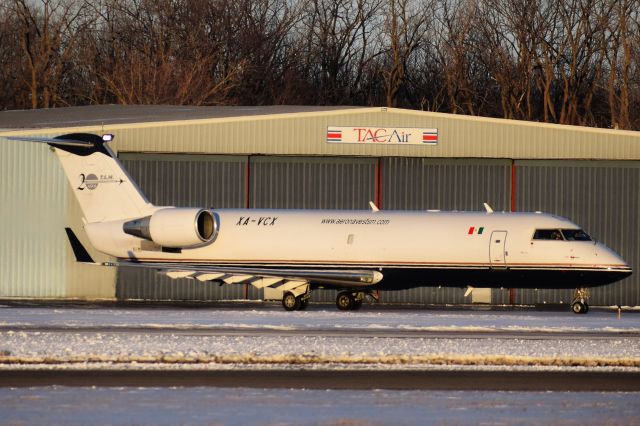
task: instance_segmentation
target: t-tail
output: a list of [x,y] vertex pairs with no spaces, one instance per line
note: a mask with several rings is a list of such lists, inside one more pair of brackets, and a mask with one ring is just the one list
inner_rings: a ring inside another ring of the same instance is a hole
[[68,180],[81,208],[85,220],[89,223],[141,217],[150,214],[154,211],[154,206],[149,202],[125,170],[114,154],[105,143],[113,139],[112,135],[99,136],[94,134],[76,133],[59,136],[54,138],[20,137],[10,138],[16,140],[48,143],[54,150],[61,163]]
[[94,247],[104,253],[123,258],[135,257],[131,251],[132,246],[140,246],[140,239],[147,240],[161,247],[194,247],[213,240],[217,226],[213,215],[209,210],[194,208],[158,207],[150,203],[106,144],[113,139],[113,135],[98,136],[94,134],[74,133],[51,138],[39,137],[13,137],[8,139],[24,141],[48,143],[59,159],[73,191],[79,203],[85,222],[85,230]]

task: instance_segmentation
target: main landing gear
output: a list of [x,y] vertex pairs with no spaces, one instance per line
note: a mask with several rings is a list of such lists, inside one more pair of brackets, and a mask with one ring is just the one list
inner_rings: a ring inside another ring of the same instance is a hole
[[310,295],[310,293],[308,292],[304,294],[296,296],[293,292],[285,292],[283,296],[282,303],[284,309],[288,311],[303,310],[308,306]]
[[342,291],[337,294],[336,300],[336,305],[338,309],[344,311],[353,310],[357,310],[361,307],[365,297],[365,292],[349,291]]
[[[336,298],[336,305],[338,309],[343,311],[356,310],[360,309],[366,296],[370,296],[377,300],[375,294],[370,292],[344,290],[339,292]],[[282,305],[286,311],[291,311],[304,310],[308,305],[311,293],[308,288],[307,291],[301,294],[298,294],[294,291],[285,291],[282,300]]]
[[574,295],[574,298],[571,304],[571,308],[574,313],[579,314],[585,314],[589,311],[589,307],[588,303],[589,292],[587,288],[577,288]]

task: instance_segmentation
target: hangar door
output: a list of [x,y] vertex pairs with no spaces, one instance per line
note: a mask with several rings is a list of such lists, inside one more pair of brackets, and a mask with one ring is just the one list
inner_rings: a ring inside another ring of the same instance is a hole
[[[382,186],[381,208],[396,210],[425,210],[430,209],[445,210],[478,211],[483,209],[483,203],[488,202],[496,211],[509,210],[511,190],[510,182],[511,174],[511,160],[402,158],[383,158],[381,164]],[[382,293],[382,300],[386,302],[419,303],[463,303],[472,301],[464,298],[465,289],[446,287],[422,287],[406,290]]]
[[[162,205],[235,208],[367,209],[369,200],[375,200],[376,188],[376,169],[377,159],[365,158],[278,157],[272,156],[247,157],[243,156],[153,154],[122,153],[120,159],[152,203]],[[135,268],[120,268],[115,295],[120,299],[169,300],[211,300],[248,298],[261,300],[263,292],[250,286],[238,285],[227,285],[223,286],[186,279],[173,280],[150,271],[139,270]],[[317,301],[334,301],[334,291],[316,291],[313,299]],[[312,244],[301,240],[299,244]]]
[[[638,162],[624,161],[546,161],[516,161],[516,206],[518,211],[539,211],[551,212],[569,218],[582,227],[596,240],[602,242],[620,254],[635,271],[632,275],[617,283],[591,289],[590,303],[594,305],[640,305],[640,275],[637,271],[640,266],[640,195],[640,166]],[[546,290],[522,289],[517,292],[516,304],[571,302],[573,290]]]
[[[247,158],[242,156],[193,155],[171,154],[144,154],[122,153],[120,159],[132,177],[138,184],[149,200],[156,205],[167,205],[197,207],[240,208],[245,206],[245,179]],[[151,271],[134,268],[119,268],[116,287],[116,298],[121,299],[166,300],[202,300],[235,299],[244,297],[244,289],[241,285],[223,286],[208,282],[203,283],[196,280],[180,279],[174,280]]]
[[[321,209],[369,209],[369,201],[376,199],[376,175],[377,159],[371,158],[337,157],[292,157],[263,156],[250,158],[249,207],[254,208]],[[331,302],[335,301],[335,290],[315,290],[312,297],[313,301]],[[313,244],[313,241],[297,241],[298,244]]]

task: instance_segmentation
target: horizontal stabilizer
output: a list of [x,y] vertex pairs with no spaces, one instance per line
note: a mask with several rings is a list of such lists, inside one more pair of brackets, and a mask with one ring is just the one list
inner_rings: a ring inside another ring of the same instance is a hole
[[32,142],[45,143],[55,145],[67,146],[76,147],[86,147],[88,148],[94,146],[93,142],[77,140],[58,138],[36,137],[9,137],[6,139],[17,141]]
[[67,227],[65,230],[77,262],[88,263],[95,263],[94,261],[88,252],[71,229]]
[[25,137],[9,137],[6,139],[17,141],[30,142],[45,143],[53,147],[81,156],[88,156],[95,152],[99,152],[109,157],[113,155],[106,149],[104,144],[113,140],[113,135],[107,134],[100,136],[94,134],[82,133],[73,133],[59,136],[53,138],[41,136]]

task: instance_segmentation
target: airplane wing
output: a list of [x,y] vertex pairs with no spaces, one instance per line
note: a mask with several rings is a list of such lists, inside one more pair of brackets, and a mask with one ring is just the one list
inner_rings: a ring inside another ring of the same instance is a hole
[[96,263],[70,228],[65,228],[66,233],[77,262],[106,266],[131,267],[154,270],[173,279],[181,278],[196,279],[203,282],[210,281],[218,282],[222,284],[250,284],[257,288],[272,287],[291,293],[296,297],[308,293],[311,284],[340,287],[366,287],[377,284],[383,277],[382,272],[371,270],[316,269],[308,268],[268,268],[236,266],[225,266],[197,263],[144,262],[133,259],[113,262]]
[[383,277],[380,272],[368,270],[334,270],[271,268],[239,267],[230,267],[210,265],[175,263],[163,263],[122,260],[117,262],[106,263],[107,266],[134,267],[154,270],[171,278],[181,278],[196,279],[200,281],[215,281],[224,284],[250,284],[257,288],[276,287],[284,291],[290,291],[296,296],[306,293],[309,284],[318,284],[330,286],[366,287],[378,283]]

